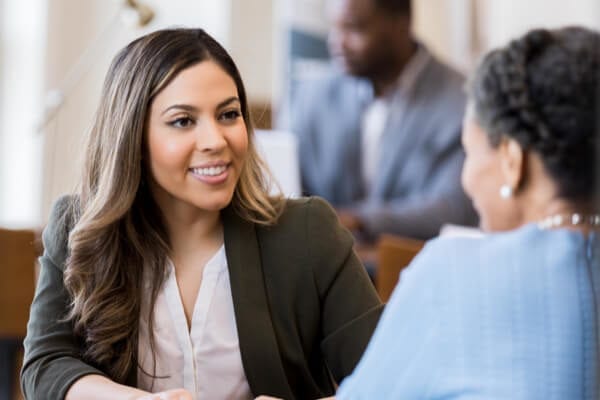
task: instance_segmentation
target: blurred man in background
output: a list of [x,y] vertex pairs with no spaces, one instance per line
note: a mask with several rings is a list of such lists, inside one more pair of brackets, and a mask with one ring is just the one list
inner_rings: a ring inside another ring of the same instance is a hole
[[464,157],[460,142],[461,123],[464,110],[463,77],[434,58],[425,47],[414,39],[411,32],[411,6],[409,0],[329,0],[327,6],[332,28],[329,35],[329,48],[335,64],[328,76],[301,85],[292,103],[291,130],[298,135],[303,189],[305,193],[324,197],[337,207],[342,222],[361,237],[371,239],[384,232],[426,239],[436,235],[444,223],[470,225],[475,223],[476,217],[460,186],[460,173]]

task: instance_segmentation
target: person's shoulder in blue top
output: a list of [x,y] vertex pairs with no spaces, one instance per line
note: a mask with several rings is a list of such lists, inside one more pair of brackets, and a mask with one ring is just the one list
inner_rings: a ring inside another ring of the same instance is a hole
[[340,399],[405,398],[507,398],[520,399],[543,398],[591,398],[584,395],[593,391],[598,345],[594,338],[597,331],[599,304],[592,289],[600,290],[600,263],[597,237],[567,230],[543,231],[534,224],[515,231],[490,235],[480,239],[466,238],[441,239],[430,242],[413,263],[403,274],[399,285],[388,305],[370,345],[354,374],[343,383],[338,394]]

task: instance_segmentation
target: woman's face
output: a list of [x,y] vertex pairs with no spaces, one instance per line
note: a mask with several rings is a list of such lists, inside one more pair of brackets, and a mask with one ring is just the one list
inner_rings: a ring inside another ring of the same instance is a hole
[[147,128],[147,139],[152,190],[154,197],[163,211],[193,207],[197,209],[214,212],[222,209],[230,203],[244,164],[248,145],[248,135],[235,82],[219,65],[212,61],[203,61],[182,71],[160,92],[156,95],[151,105]]
[[498,231],[512,229],[520,224],[517,220],[516,207],[512,198],[504,199],[499,194],[500,187],[505,183],[501,167],[501,152],[490,144],[486,133],[471,116],[466,116],[463,124],[462,141],[466,156],[462,172],[462,185],[466,193],[471,199],[480,218],[480,227],[486,231]]

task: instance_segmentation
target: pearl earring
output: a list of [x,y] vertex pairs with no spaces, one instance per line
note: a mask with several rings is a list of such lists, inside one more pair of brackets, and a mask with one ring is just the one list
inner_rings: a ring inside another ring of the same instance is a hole
[[507,184],[503,184],[500,188],[499,193],[501,198],[506,199],[507,199],[513,196],[513,188]]

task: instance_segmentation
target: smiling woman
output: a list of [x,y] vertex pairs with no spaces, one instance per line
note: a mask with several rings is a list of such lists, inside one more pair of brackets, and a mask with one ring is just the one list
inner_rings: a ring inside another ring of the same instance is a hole
[[156,96],[150,109],[148,132],[149,167],[152,178],[151,186],[154,197],[162,210],[190,207],[195,211],[201,210],[218,211],[230,203],[245,160],[248,146],[248,133],[242,115],[235,82],[219,65],[210,60],[195,65],[183,71],[162,91]]
[[336,215],[326,203],[318,198],[291,200],[269,195],[268,173],[256,151],[245,91],[238,69],[223,48],[201,29],[173,29],[154,32],[131,43],[116,56],[106,78],[100,105],[90,133],[79,193],[59,199],[44,233],[44,250],[37,292],[30,313],[21,383],[27,398],[78,399],[248,399],[262,394],[286,398],[316,398],[333,394],[335,385],[351,372],[363,352],[383,308],[372,285],[354,253],[351,235],[339,225]]

